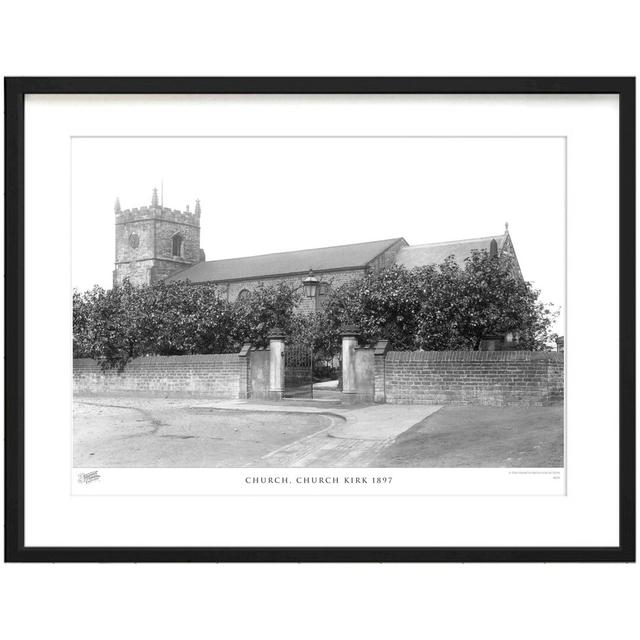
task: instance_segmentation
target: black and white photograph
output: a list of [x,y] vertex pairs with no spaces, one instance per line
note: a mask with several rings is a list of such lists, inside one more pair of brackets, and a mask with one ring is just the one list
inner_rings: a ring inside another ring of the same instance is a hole
[[10,474],[19,493],[10,495],[25,528],[10,530],[28,557],[257,561],[544,560],[629,557],[629,348],[633,342],[619,314],[634,301],[626,281],[633,255],[629,210],[633,148],[629,146],[628,83],[625,79],[444,79],[114,79],[13,80],[14,94],[24,102],[7,123],[18,132],[10,176],[9,208],[23,213],[8,230],[26,249],[9,260],[12,309],[19,311],[24,277],[24,318],[9,316],[7,334],[24,342],[24,392],[19,379],[7,378],[8,389],[25,404],[9,423],[25,428],[8,431]]
[[80,477],[95,468],[458,468],[564,469],[564,380],[565,312],[566,142],[563,136],[447,137],[411,136],[77,137],[71,143],[73,334],[73,465]]
[[638,627],[637,504],[637,101],[640,4],[626,0],[517,3],[501,0],[364,2],[276,0],[88,3],[23,1],[3,4],[0,51],[4,80],[4,432],[3,561],[0,565],[0,636],[14,640],[212,639],[342,640],[531,640],[631,638]]

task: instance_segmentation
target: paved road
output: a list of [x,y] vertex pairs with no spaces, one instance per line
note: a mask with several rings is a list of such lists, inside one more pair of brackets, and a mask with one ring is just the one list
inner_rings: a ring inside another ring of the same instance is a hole
[[174,400],[157,398],[87,396],[74,398],[74,466],[82,467],[365,467],[399,435],[439,409],[432,406],[377,405],[344,407],[318,402],[311,405],[233,401]]
[[374,405],[353,410],[343,414],[344,420],[335,423],[321,431],[302,438],[264,456],[265,467],[366,467],[371,465],[373,460],[401,434],[439,409],[439,406],[420,406]]

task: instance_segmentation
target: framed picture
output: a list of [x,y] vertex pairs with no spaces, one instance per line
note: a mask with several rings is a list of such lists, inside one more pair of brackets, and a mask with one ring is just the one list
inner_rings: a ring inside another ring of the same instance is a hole
[[6,561],[440,562],[635,561],[635,239],[635,82],[634,78],[9,78],[5,80],[6,252]]

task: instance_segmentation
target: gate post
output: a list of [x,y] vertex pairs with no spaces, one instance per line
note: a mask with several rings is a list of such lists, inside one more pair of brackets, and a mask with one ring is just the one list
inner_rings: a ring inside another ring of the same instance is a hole
[[374,347],[374,402],[378,403],[382,403],[386,402],[386,356],[389,349],[389,340],[379,340]]
[[359,333],[357,327],[350,325],[345,325],[341,328],[342,344],[342,376],[343,386],[342,393],[345,394],[344,398],[347,402],[351,401],[355,398],[356,390],[355,350],[357,346],[357,340]]
[[252,346],[250,342],[245,342],[242,347],[238,355],[239,357],[239,386],[238,397],[241,399],[246,399],[251,397],[250,378],[250,358],[249,354]]
[[278,400],[282,399],[284,392],[284,332],[279,328],[274,328],[268,333],[270,354],[269,355],[270,366],[269,373],[269,399]]

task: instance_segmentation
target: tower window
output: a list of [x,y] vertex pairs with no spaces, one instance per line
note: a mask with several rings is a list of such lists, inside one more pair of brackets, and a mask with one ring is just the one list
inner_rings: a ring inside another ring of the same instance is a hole
[[183,257],[184,240],[181,234],[175,234],[172,239],[172,255],[175,257]]

